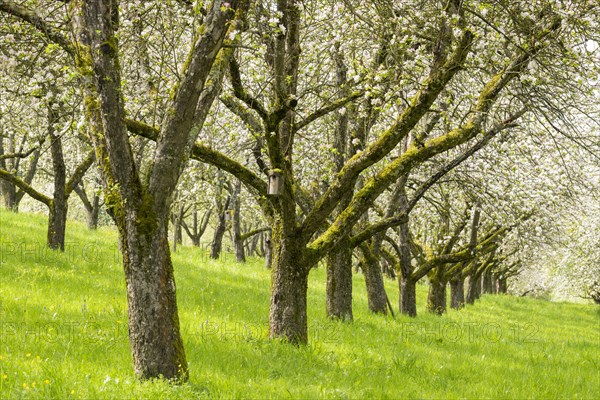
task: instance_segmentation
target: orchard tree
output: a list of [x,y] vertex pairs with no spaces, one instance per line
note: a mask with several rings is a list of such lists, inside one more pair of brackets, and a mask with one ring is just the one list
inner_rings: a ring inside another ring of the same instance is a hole
[[[272,227],[273,261],[270,327],[272,337],[281,337],[295,343],[305,343],[307,338],[306,301],[307,280],[310,269],[333,249],[340,246],[375,200],[400,177],[429,159],[477,137],[480,132],[511,124],[520,115],[519,107],[508,107],[515,79],[528,70],[532,59],[557,50],[557,40],[570,21],[564,19],[559,11],[539,4],[524,15],[520,10],[484,4],[480,7],[492,11],[485,18],[470,4],[454,2],[440,4],[432,2],[424,12],[428,33],[424,43],[417,33],[406,29],[396,33],[395,44],[415,54],[405,66],[395,65],[395,71],[405,69],[411,73],[403,82],[407,93],[407,103],[401,102],[377,128],[377,133],[361,145],[361,150],[344,163],[340,171],[331,175],[326,188],[311,201],[310,190],[301,185],[307,178],[296,175],[302,162],[293,156],[302,143],[313,145],[317,132],[309,134],[308,128],[314,122],[354,100],[353,95],[334,100],[309,97],[316,89],[304,86],[312,79],[309,54],[301,55],[301,38],[308,41],[304,49],[310,49],[310,37],[319,36],[317,30],[303,36],[301,30],[325,11],[303,6],[291,0],[256,4],[258,38],[252,32],[241,36],[241,43],[248,43],[229,62],[229,79],[233,95],[245,108],[254,129],[250,131],[260,145],[256,171],[202,143],[197,143],[192,152],[193,157],[219,167],[241,179],[257,197]],[[445,90],[456,91],[455,99],[460,99],[462,115],[451,121],[447,129],[436,129],[415,141],[393,160],[384,160],[409,134],[422,126],[426,115],[439,107],[445,96],[439,96]],[[343,196],[351,190],[360,176],[365,177],[362,187],[355,192],[350,202],[334,219],[330,219]],[[410,26],[401,9],[392,8],[388,14],[372,18],[384,26],[388,19],[400,19],[397,26]],[[151,138],[158,137],[155,128],[130,124],[130,129]],[[244,77],[243,72],[252,68],[268,71],[268,77],[259,76],[260,80]],[[260,174],[273,181],[280,180],[284,183],[269,194],[267,184]],[[244,48],[255,46],[265,49],[257,55]],[[390,221],[368,228],[374,234]],[[403,7],[414,12],[414,4],[402,3]],[[374,13],[367,2],[365,16]],[[343,15],[348,11],[338,7],[334,11]],[[454,78],[467,83],[452,85]],[[509,30],[512,36],[507,38],[504,29]]]
[[103,174],[106,203],[117,225],[123,254],[128,301],[130,342],[136,375],[143,379],[162,377],[169,379],[187,379],[187,365],[179,325],[174,280],[167,234],[170,201],[180,175],[185,167],[191,145],[195,139],[212,102],[204,97],[207,78],[224,42],[228,29],[235,29],[234,19],[244,14],[244,2],[232,1],[228,2],[214,1],[208,7],[200,25],[192,32],[188,58],[170,92],[154,155],[145,177],[140,175],[127,132],[124,95],[121,77],[119,35],[121,25],[119,5],[117,1],[70,1],[69,9],[75,35],[66,36],[51,26],[36,13],[10,2],[0,2],[0,9],[32,24],[73,58],[76,72],[80,75],[91,139]]

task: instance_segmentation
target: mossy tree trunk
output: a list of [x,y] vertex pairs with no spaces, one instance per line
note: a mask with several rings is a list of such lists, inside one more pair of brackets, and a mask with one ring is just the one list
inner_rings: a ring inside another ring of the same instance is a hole
[[307,311],[307,299],[308,275],[311,265],[307,264],[304,258],[304,251],[305,245],[300,238],[290,234],[285,234],[281,223],[277,221],[273,224],[271,241],[273,246],[271,270],[272,278],[270,310],[270,337],[275,338],[281,338],[294,344],[306,344],[308,340]]
[[168,241],[168,225],[171,201],[180,175],[184,169],[194,141],[203,124],[217,92],[205,89],[205,85],[228,30],[237,8],[246,2],[233,0],[228,2],[216,1],[211,3],[182,72],[180,80],[167,105],[169,111],[162,123],[153,160],[143,184],[140,176],[127,131],[119,59],[119,47],[117,34],[119,17],[118,2],[100,0],[96,1],[75,1],[72,9],[77,12],[72,18],[77,34],[77,48],[76,59],[78,70],[86,79],[82,80],[86,96],[85,104],[90,127],[91,138],[101,166],[106,202],[117,224],[122,250],[128,302],[129,336],[135,374],[142,379],[161,378],[187,381],[188,369],[179,324],[175,286]]
[[446,281],[434,275],[429,281],[429,291],[427,297],[427,311],[439,315],[443,315],[446,311],[447,300],[446,297]]
[[150,197],[146,194],[146,201],[137,204],[136,210],[128,210],[120,226],[122,249],[123,253],[128,305],[129,337],[136,375],[143,379],[147,379],[162,376],[168,379],[174,378],[187,379],[187,364],[180,332],[176,296],[176,289],[170,255],[167,226],[168,220],[167,215],[162,215],[162,223],[157,223],[161,218],[153,218],[148,209]]

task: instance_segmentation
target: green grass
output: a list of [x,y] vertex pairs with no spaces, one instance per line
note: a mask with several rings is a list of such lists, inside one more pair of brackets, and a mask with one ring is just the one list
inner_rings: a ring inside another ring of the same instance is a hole
[[[44,249],[46,219],[42,216],[16,215],[0,210],[0,398],[161,398],[165,399],[226,398],[597,398],[600,394],[600,320],[599,307],[502,296],[488,296],[460,312],[452,311],[442,317],[427,315],[423,309],[426,287],[419,287],[419,318],[373,316],[368,313],[363,279],[357,274],[354,284],[355,323],[329,322],[325,315],[325,270],[321,267],[311,273],[309,295],[309,346],[296,347],[268,340],[269,271],[264,270],[262,260],[250,260],[245,266],[234,263],[229,255],[218,261],[209,261],[203,251],[184,247],[174,256],[181,324],[190,368],[190,384],[175,386],[158,381],[139,383],[133,377],[127,337],[124,281],[114,231],[87,232],[83,225],[69,222],[66,253],[61,254]],[[397,300],[396,282],[386,281],[389,298]]]

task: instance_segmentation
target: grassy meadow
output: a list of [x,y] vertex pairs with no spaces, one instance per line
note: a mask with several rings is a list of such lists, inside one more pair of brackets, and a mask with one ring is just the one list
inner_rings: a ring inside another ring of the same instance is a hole
[[[127,336],[125,287],[115,231],[106,228],[90,233],[83,225],[70,221],[67,230],[67,248],[64,254],[45,249],[45,216],[13,214],[0,209],[0,398],[114,399],[275,398],[451,398],[566,398],[575,399],[600,398],[600,308],[592,305],[573,304],[504,296],[485,296],[473,306],[438,317],[424,313],[426,287],[420,285],[418,318],[370,316],[362,276],[354,275],[354,323],[331,322],[325,316],[325,271],[322,266],[311,272],[309,288],[309,346],[295,347],[268,339],[269,274],[261,260],[251,259],[244,265],[235,263],[229,254],[217,261],[209,260],[205,251],[184,247],[174,255],[180,316],[190,370],[190,382],[179,386],[157,381],[139,383],[133,376]],[[386,280],[388,294],[395,307],[398,295],[397,282]]]

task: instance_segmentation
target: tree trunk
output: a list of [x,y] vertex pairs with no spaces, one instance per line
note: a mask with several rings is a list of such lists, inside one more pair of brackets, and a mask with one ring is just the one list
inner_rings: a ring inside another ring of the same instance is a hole
[[[263,244],[264,248],[265,268],[267,269],[271,269],[272,265],[273,257],[273,249],[271,239],[271,234],[267,232],[266,237]],[[263,235],[261,235],[262,239]]]
[[247,254],[252,255],[256,254],[257,250],[257,246],[260,239],[260,235],[254,235],[254,237],[252,237],[249,243],[247,251]]
[[326,292],[327,296],[326,303],[326,309],[328,317],[334,319],[347,320],[351,321],[353,319],[352,308],[352,249],[347,246],[340,246],[342,247],[330,253],[327,258],[327,279]]
[[177,246],[182,244],[182,221],[184,214],[185,210],[183,205],[181,205],[177,213],[173,213],[173,252],[176,252]]
[[495,293],[494,286],[494,281],[493,276],[491,271],[487,271],[483,274],[482,293],[489,294]]
[[[181,75],[181,81],[166,107],[169,111],[164,119],[154,155],[154,160],[144,186],[135,162],[127,131],[120,69],[117,31],[119,18],[118,2],[105,0],[77,2],[73,9],[77,13],[72,18],[81,46],[77,46],[76,65],[83,76],[88,76],[91,70],[93,79],[82,79],[86,97],[87,116],[91,125],[90,134],[103,174],[107,205],[111,209],[119,228],[127,290],[129,318],[129,334],[135,373],[140,379],[163,378],[184,381],[188,380],[188,369],[179,327],[174,279],[168,240],[168,222],[170,203],[179,178],[188,159],[191,142],[195,138],[190,132],[196,133],[201,129],[216,92],[205,89],[205,85],[232,19],[239,5],[237,1],[228,2],[229,7],[222,7],[220,2],[214,2],[207,13],[202,33],[198,34]],[[220,87],[214,79],[212,87]]]
[[232,238],[236,260],[237,262],[244,263],[246,262],[246,258],[245,254],[244,243],[241,237],[241,214],[241,201],[240,197],[241,187],[241,181],[237,180],[236,182],[234,195],[232,199],[233,203],[232,230]]
[[[11,182],[3,180],[0,180],[0,193],[3,197],[5,209],[15,212],[18,212],[17,189],[15,184]],[[7,171],[10,171],[14,169],[13,167],[8,165],[6,159],[0,159],[0,168]],[[4,137],[0,135],[0,155],[5,155],[4,144]]]
[[399,279],[400,289],[400,299],[399,303],[400,313],[412,317],[416,317],[417,313],[416,304],[416,284],[417,282],[408,278],[401,274],[401,278]]
[[[180,332],[175,291],[175,284],[167,234],[168,220],[165,216],[162,220],[157,218],[160,226],[152,227],[150,223],[128,218],[124,227],[122,243],[128,303],[130,344],[133,357],[135,374],[140,378],[147,379],[162,376],[167,379],[178,378],[187,379],[187,364]],[[138,214],[144,214],[142,209]]]
[[47,244],[49,248],[64,251],[66,224],[68,208],[68,204],[64,198],[57,201],[56,196],[53,201],[52,205],[49,209],[49,216],[47,234]]
[[192,241],[193,246],[195,247],[199,247],[200,245],[200,235],[198,235],[198,213],[196,207],[194,207],[193,214],[193,233],[190,237]]
[[225,217],[222,213],[218,218],[218,224],[214,232],[213,240],[211,246],[211,251],[210,258],[215,260],[219,258],[222,250],[222,243],[223,239],[226,229],[226,224]]
[[480,275],[476,274],[469,275],[469,281],[467,289],[466,302],[468,304],[474,304],[475,300],[480,297],[481,289],[481,279]]
[[451,294],[450,297],[451,299],[450,304],[451,308],[458,310],[464,307],[465,302],[464,289],[464,279],[460,278],[455,278],[450,281],[450,289]]
[[[342,242],[337,249],[333,250],[327,257],[326,311],[329,318],[351,321],[353,319],[352,308],[352,248]],[[347,113],[339,113],[337,119],[334,136],[334,145],[333,160],[335,164],[335,171],[339,173],[347,160],[353,155],[353,150],[350,146],[348,129],[349,125],[349,117]],[[348,89],[346,85],[348,69],[345,62],[343,53],[339,51],[339,46],[337,44],[333,53],[336,66],[336,80],[340,89],[338,94],[341,98],[347,95]],[[351,202],[354,190],[348,190],[342,198],[336,208],[335,216],[339,215]]]
[[94,194],[94,197],[92,203],[92,207],[91,211],[87,213],[87,228],[91,230],[96,230],[98,226],[99,215],[100,205],[100,197],[98,194]]
[[8,210],[15,212],[18,212],[18,206],[17,197],[16,192],[17,194],[16,186],[10,182],[2,180],[0,180],[0,187],[1,193],[3,197],[4,203],[4,207]]
[[54,178],[53,200],[50,206],[48,227],[47,234],[47,243],[49,248],[64,250],[67,212],[68,207],[66,189],[66,169],[62,146],[62,139],[54,134],[54,126],[58,121],[58,112],[52,109],[51,103],[48,107],[48,132],[51,142],[50,148],[51,152]]
[[498,294],[506,294],[507,292],[507,280],[502,278],[499,278],[497,284],[498,290]]
[[287,237],[283,235],[280,229],[273,229],[272,240],[273,249],[272,270],[272,286],[270,308],[270,338],[281,338],[295,344],[304,344],[308,343],[307,320],[307,295],[309,266],[303,262],[303,251],[304,244],[294,237]]
[[191,231],[182,217],[181,224],[192,241],[193,247],[200,247],[200,241],[208,225],[209,220],[212,213],[212,209],[210,209],[204,213],[202,219],[199,224],[198,217],[198,213],[196,207],[194,206],[192,215],[193,217]]
[[432,313],[439,315],[445,314],[447,305],[446,292],[446,283],[442,280],[438,279],[434,279],[430,281],[427,304],[427,310]]
[[388,301],[384,286],[383,277],[378,261],[374,256],[368,246],[360,247],[363,252],[364,258],[361,265],[364,275],[367,293],[369,310],[374,313],[387,314],[387,301]]

